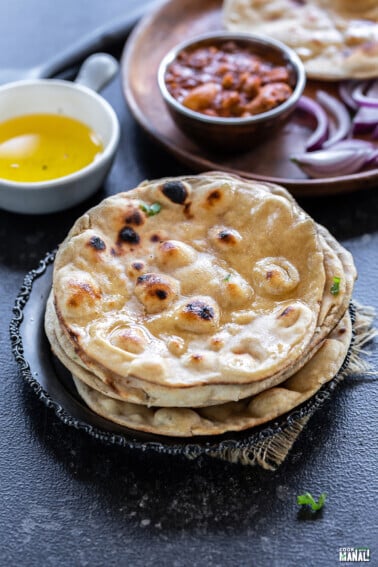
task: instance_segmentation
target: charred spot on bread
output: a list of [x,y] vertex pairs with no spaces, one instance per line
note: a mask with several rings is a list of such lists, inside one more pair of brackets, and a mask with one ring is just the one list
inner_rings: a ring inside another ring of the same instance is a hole
[[157,289],[155,293],[158,298],[162,300],[166,299],[168,294],[167,295],[167,291],[161,289]]
[[278,316],[277,320],[280,326],[285,327],[290,327],[297,323],[298,320],[302,318],[305,314],[303,306],[299,304],[295,305],[296,304],[287,306]]
[[127,215],[125,219],[125,223],[128,224],[138,226],[144,224],[144,216],[138,209],[134,209]]
[[209,231],[209,236],[212,243],[218,248],[222,250],[227,250],[231,247],[237,246],[242,240],[242,238],[240,234],[237,230],[223,226],[212,226]]
[[132,265],[132,266],[135,270],[140,271],[144,268],[144,263],[142,262],[134,262]]
[[171,241],[165,241],[161,243],[161,249],[170,254],[177,250],[177,245]]
[[185,216],[189,219],[193,218],[193,215],[191,211],[191,207],[192,203],[190,201],[184,204],[184,209],[183,211]]
[[150,238],[150,241],[153,242],[159,242],[161,241],[161,237],[157,234],[153,234]]
[[96,236],[92,236],[88,243],[88,245],[98,251],[101,251],[106,249],[106,245],[105,243],[100,237]]
[[198,300],[194,301],[186,304],[184,308],[184,312],[193,314],[201,319],[206,321],[214,319],[214,309],[202,301]]
[[179,204],[183,204],[186,200],[188,195],[188,191],[183,182],[181,181],[177,181],[171,180],[173,181],[168,181],[163,184],[161,188],[162,192],[168,199],[174,203]]
[[179,328],[186,331],[200,334],[209,332],[209,330],[215,330],[219,323],[220,315],[219,308],[216,302],[213,298],[206,296],[201,297],[199,296],[181,303],[176,312],[175,322]]
[[226,244],[235,244],[238,242],[238,238],[236,236],[235,231],[231,230],[224,229],[219,231],[218,236],[219,240],[220,240]]
[[147,273],[137,277],[135,290],[135,294],[139,300],[144,306],[147,312],[152,313],[156,313],[164,309],[176,299],[180,289],[177,280],[166,275],[162,275],[157,273]]
[[134,260],[127,264],[126,267],[126,272],[128,276],[132,279],[135,279],[141,276],[146,270],[146,265],[143,261],[139,260]]
[[279,318],[286,317],[290,315],[294,310],[294,307],[290,306],[288,306],[280,313]]
[[159,281],[158,278],[157,274],[147,273],[137,278],[137,285],[139,285],[146,282],[154,282]]
[[209,205],[211,206],[222,198],[222,192],[217,189],[212,191],[209,193],[206,199]]
[[140,237],[138,233],[132,228],[128,226],[125,226],[119,233],[119,239],[121,242],[125,242],[131,244],[138,244],[140,241]]

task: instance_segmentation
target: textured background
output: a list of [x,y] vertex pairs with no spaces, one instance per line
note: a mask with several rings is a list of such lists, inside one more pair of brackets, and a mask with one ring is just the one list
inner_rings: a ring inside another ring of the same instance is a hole
[[[122,140],[115,165],[102,192],[73,210],[45,217],[26,217],[0,211],[0,483],[2,495],[0,510],[0,564],[5,565],[81,566],[126,565],[141,567],[152,565],[183,566],[332,566],[338,564],[338,547],[343,546],[369,546],[372,554],[372,564],[378,564],[377,527],[377,414],[378,382],[371,377],[347,379],[298,440],[285,464],[275,473],[204,459],[190,462],[184,459],[145,454],[105,446],[65,426],[38,401],[21,379],[11,352],[8,329],[13,304],[25,272],[35,267],[42,256],[60,242],[77,216],[105,196],[134,186],[143,179],[188,172],[146,139],[128,114],[118,80],[104,90],[104,95],[116,110],[122,125]],[[99,25],[116,18],[141,3],[134,0],[55,0],[14,0],[0,3],[0,67],[36,65]],[[356,194],[318,200],[304,200],[301,204],[353,252],[360,275],[354,296],[361,302],[378,306],[378,199],[375,189]],[[315,517],[301,514],[296,505],[296,495],[307,490],[318,496],[323,490],[329,494],[324,511]],[[377,368],[377,346],[373,345],[372,365]]]

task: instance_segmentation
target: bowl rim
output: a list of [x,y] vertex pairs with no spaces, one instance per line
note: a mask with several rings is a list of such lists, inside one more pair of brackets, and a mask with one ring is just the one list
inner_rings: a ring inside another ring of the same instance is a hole
[[[0,192],[6,189],[36,191],[52,189],[64,185],[68,185],[81,179],[105,166],[115,153],[120,139],[120,124],[117,116],[113,108],[104,97],[92,89],[81,84],[60,79],[26,79],[13,82],[0,86],[0,98],[3,92],[4,92],[31,86],[42,87],[42,88],[54,86],[70,91],[78,91],[94,100],[110,120],[111,128],[111,133],[109,141],[104,147],[103,151],[90,163],[78,170],[66,175],[45,181],[24,182],[5,179],[0,177]],[[20,112],[17,116],[21,116],[34,113],[33,112]],[[9,119],[4,117],[0,122],[4,122]]]
[[[257,124],[268,119],[272,119],[279,116],[292,107],[297,103],[304,90],[306,82],[306,74],[304,66],[298,55],[290,47],[279,41],[263,34],[243,32],[221,31],[214,31],[198,35],[187,40],[180,42],[168,51],[159,64],[157,75],[158,86],[163,98],[168,105],[187,117],[206,124],[227,126],[225,125],[239,125]],[[224,40],[231,40],[249,42],[275,48],[283,53],[287,58],[287,63],[290,64],[296,73],[296,83],[292,94],[286,101],[271,109],[265,112],[248,117],[238,117],[234,118],[226,117],[217,117],[209,116],[199,112],[194,111],[186,107],[170,94],[166,85],[165,76],[168,65],[173,62],[181,51],[189,47],[193,47],[197,44],[212,39],[221,41]]]

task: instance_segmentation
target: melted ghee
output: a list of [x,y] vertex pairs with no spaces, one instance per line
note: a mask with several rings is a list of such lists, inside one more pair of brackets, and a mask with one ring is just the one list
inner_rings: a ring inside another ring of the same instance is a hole
[[39,182],[59,178],[70,174],[83,168],[92,162],[103,150],[103,146],[98,135],[86,125],[75,119],[56,114],[30,114],[16,117],[0,123],[0,178],[20,182]]

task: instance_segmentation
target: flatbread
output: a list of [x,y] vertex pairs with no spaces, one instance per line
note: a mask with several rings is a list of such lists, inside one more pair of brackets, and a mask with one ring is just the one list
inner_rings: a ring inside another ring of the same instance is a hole
[[323,80],[337,80],[350,78],[359,79],[376,77],[378,66],[378,5],[376,0],[360,0],[356,2],[351,0],[224,0],[224,22],[227,29],[234,31],[252,32],[269,36],[281,41],[294,49],[303,61],[308,77]]
[[[90,386],[111,397],[151,406],[163,405],[169,407],[179,406],[184,407],[198,407],[216,404],[232,400],[236,401],[245,397],[255,394],[280,383],[297,370],[316,352],[322,341],[343,315],[349,303],[356,274],[351,255],[337,243],[324,227],[317,227],[323,234],[320,239],[323,248],[326,277],[326,281],[316,328],[311,343],[309,351],[291,367],[264,380],[250,384],[232,385],[216,384],[186,387],[182,389],[173,389],[148,382],[131,375],[121,376],[103,367],[88,357],[78,356],[76,343],[70,340],[69,334],[58,321],[52,301],[49,301],[46,313],[46,332],[56,355],[69,370]],[[282,187],[266,183],[259,186],[265,186],[266,191],[285,198],[297,206],[293,198]],[[339,295],[331,295],[330,290],[333,276],[341,276]],[[224,173],[212,172],[206,175],[224,181]],[[233,176],[227,176],[241,182],[240,178]],[[325,240],[325,235],[330,243],[328,245]]]
[[[159,386],[174,388],[188,388],[213,384],[249,384],[262,381],[290,368],[308,353],[317,324],[325,283],[324,258],[315,223],[286,197],[268,192],[266,186],[223,174],[222,179],[209,175],[165,179],[143,184],[135,190],[108,198],[78,220],[57,254],[54,271],[54,300],[60,326],[70,338],[78,356],[122,377],[132,377]],[[143,213],[156,202],[161,205],[161,211],[153,217]]]
[[96,413],[111,421],[132,429],[161,435],[187,437],[198,435],[215,435],[230,431],[238,431],[257,426],[272,420],[296,407],[314,395],[322,386],[336,375],[346,357],[352,334],[350,317],[347,313],[312,359],[298,372],[281,385],[264,391],[256,396],[240,401],[202,409],[173,408],[149,408],[137,404],[111,399],[85,384],[79,379],[74,377],[75,384],[80,395],[89,407]]
[[[186,388],[180,391],[155,385],[139,380],[132,376],[125,378],[100,367],[90,360],[84,361],[76,354],[72,344],[59,324],[55,311],[51,293],[46,310],[46,332],[55,354],[70,371],[88,385],[110,397],[150,406],[183,407],[198,407],[217,404],[229,401],[235,401],[253,395],[280,383],[306,363],[317,351],[321,343],[345,312],[349,304],[356,273],[351,255],[336,242],[323,227],[319,228],[328,239],[330,244],[326,243],[324,236],[321,237],[324,255],[326,282],[316,330],[312,339],[310,352],[287,371],[260,382],[249,385],[216,385]],[[340,277],[340,291],[336,296],[330,290],[335,276]]]

